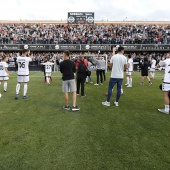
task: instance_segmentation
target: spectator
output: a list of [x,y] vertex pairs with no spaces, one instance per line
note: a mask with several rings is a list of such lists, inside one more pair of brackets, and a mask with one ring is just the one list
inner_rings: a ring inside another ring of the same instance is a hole
[[135,24],[114,24],[100,25],[96,24],[92,25],[72,25],[64,24],[66,25],[54,24],[26,24],[21,23],[15,24],[8,24],[2,23],[4,24],[0,24],[0,43],[3,44],[62,44],[170,44],[170,27],[169,25]]
[[[114,101],[115,106],[117,106],[118,108],[119,104],[118,104],[121,94],[121,88],[123,80],[124,74],[124,70],[128,69],[127,68],[127,58],[123,55],[124,53],[124,49],[123,47],[119,47],[118,50],[118,54],[115,55],[111,58],[112,70],[111,76],[109,84],[108,93],[107,101],[102,103],[102,104],[106,106],[110,106],[110,100],[113,90],[114,87],[117,83],[117,96],[115,102]],[[113,49],[115,54],[115,50],[117,49]]]
[[77,107],[79,106],[76,106],[76,86],[75,82],[74,73],[76,72],[76,68],[74,62],[70,60],[69,55],[69,51],[65,51],[63,54],[64,61],[62,63],[61,61],[60,68],[60,72],[62,73],[62,77],[63,81],[62,90],[64,94],[65,100],[65,106],[63,108],[66,110],[70,110],[69,102],[69,98],[68,94],[69,90],[71,93],[72,91],[73,103],[72,111],[77,111],[81,109]]
[[81,86],[81,96],[82,98],[86,96],[84,93],[85,82],[87,69],[88,64],[86,59],[85,59],[81,56],[80,56],[76,63],[77,77],[77,95],[79,95],[80,89]]
[[94,63],[90,62],[89,58],[87,58],[88,64],[87,70],[86,83],[88,83],[88,79],[89,79],[91,84],[93,83],[92,79],[91,74],[93,64]]
[[97,83],[93,85],[98,86],[99,84],[99,75],[100,77],[100,84],[103,85],[103,78],[102,71],[103,73],[102,69],[103,69],[105,64],[105,60],[103,60],[101,56],[100,57],[99,55],[97,60],[94,56],[93,59],[96,63],[97,71],[96,70],[97,79]]

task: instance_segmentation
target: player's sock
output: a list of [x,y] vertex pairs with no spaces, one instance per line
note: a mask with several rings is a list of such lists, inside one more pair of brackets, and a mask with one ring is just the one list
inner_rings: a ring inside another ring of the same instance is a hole
[[152,72],[150,72],[151,79],[153,77]]
[[24,84],[24,95],[22,96],[26,96],[28,87],[27,84]]
[[155,77],[155,73],[153,73],[153,79]]
[[16,94],[19,94],[20,86],[19,82],[16,87]]
[[86,83],[88,83],[88,76],[86,79]]
[[48,77],[45,79],[47,80],[47,84],[51,83],[50,82],[50,78]]
[[127,77],[126,79],[127,81],[128,86],[129,84],[129,77]]
[[165,112],[169,112],[169,105],[165,105]]
[[123,89],[121,87],[121,94],[123,94]]
[[0,84],[1,86],[1,81]]
[[130,78],[129,83],[130,86],[132,86],[132,78]]
[[7,91],[7,82],[4,82],[4,91]]

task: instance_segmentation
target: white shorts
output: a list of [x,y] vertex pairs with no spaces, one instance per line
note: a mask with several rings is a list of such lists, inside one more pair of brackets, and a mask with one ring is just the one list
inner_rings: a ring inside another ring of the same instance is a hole
[[129,71],[125,73],[128,75],[129,76],[133,75],[132,74],[132,72]]
[[9,80],[9,77],[5,76],[4,77],[0,77],[0,81],[5,81]]
[[169,90],[170,92],[170,84],[163,83],[162,86],[162,91],[168,92]]
[[51,77],[51,73],[46,73],[46,77]]
[[155,68],[150,68],[150,71],[155,72]]
[[18,82],[21,83],[25,83],[29,82],[29,76],[18,76]]

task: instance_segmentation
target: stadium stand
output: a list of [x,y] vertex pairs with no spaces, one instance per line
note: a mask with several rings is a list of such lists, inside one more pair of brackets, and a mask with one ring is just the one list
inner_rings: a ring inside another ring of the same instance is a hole
[[170,24],[167,22],[145,22],[147,23],[139,22],[97,22],[93,25],[69,25],[65,22],[62,22],[38,21],[36,23],[27,21],[13,22],[15,21],[0,21],[0,44],[170,44]]

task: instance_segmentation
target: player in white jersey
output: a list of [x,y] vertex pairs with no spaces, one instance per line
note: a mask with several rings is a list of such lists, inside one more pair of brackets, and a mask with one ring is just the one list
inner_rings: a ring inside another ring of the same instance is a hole
[[48,56],[47,58],[47,62],[45,63],[43,63],[41,64],[45,66],[45,73],[47,84],[50,85],[51,74],[52,70],[52,65],[54,65],[54,63],[50,62],[50,60]]
[[156,61],[153,56],[151,59],[150,65],[151,63],[150,74],[150,75],[153,80],[155,76],[155,73]]
[[8,91],[7,90],[7,82],[9,78],[8,66],[7,61],[8,61],[8,57],[4,55],[3,54],[2,61],[0,63],[0,85],[3,81],[4,83],[4,92]]
[[157,110],[163,113],[168,114],[169,114],[169,106],[170,102],[169,95],[168,95],[170,91],[170,53],[168,53],[166,57],[166,60],[162,61],[159,62],[158,66],[163,67],[164,65],[165,69],[165,73],[163,82],[162,87],[162,89],[164,96],[165,109],[159,109]]
[[127,83],[125,85],[128,87],[132,87],[132,79],[133,65],[133,58],[132,60],[130,53],[127,58],[128,60],[128,62],[127,67],[128,67],[126,71],[126,77]]
[[24,49],[22,55],[22,56],[17,57],[18,69],[18,82],[16,88],[16,94],[15,99],[18,99],[19,95],[20,87],[21,83],[24,83],[23,98],[23,99],[27,99],[28,97],[27,95],[26,97],[28,87],[29,77],[29,62],[33,60],[32,59],[31,57],[26,57],[29,56],[30,52],[28,49]]

